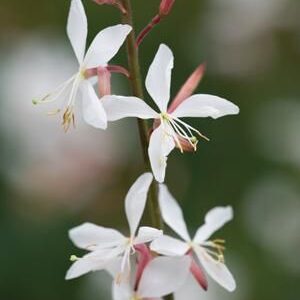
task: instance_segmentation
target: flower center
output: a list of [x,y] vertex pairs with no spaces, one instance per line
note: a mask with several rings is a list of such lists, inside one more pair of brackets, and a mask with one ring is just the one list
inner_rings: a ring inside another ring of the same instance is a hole
[[198,130],[179,119],[167,113],[161,113],[160,116],[161,123],[166,134],[173,138],[177,146],[182,153],[186,149],[190,147],[195,151],[197,150],[198,138],[193,134],[196,133],[200,137],[205,138],[203,139],[210,140],[198,131]]

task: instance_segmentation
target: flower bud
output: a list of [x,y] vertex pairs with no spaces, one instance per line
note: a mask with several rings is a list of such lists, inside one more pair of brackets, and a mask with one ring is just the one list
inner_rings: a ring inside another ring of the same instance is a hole
[[160,4],[159,13],[161,16],[165,16],[169,14],[175,2],[175,0],[162,0]]

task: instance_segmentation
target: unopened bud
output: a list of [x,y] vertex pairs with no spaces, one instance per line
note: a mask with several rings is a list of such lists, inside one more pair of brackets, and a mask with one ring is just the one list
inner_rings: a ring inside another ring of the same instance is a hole
[[175,2],[175,0],[162,0],[160,4],[159,13],[161,16],[165,16],[169,14]]

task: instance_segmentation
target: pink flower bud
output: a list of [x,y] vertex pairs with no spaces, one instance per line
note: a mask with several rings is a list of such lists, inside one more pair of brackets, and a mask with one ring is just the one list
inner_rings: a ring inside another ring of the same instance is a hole
[[159,13],[160,15],[165,16],[169,14],[175,2],[175,0],[162,0],[160,4]]
[[192,259],[191,268],[190,266],[190,271],[196,280],[202,288],[206,291],[208,287],[208,283],[203,271],[198,264],[197,264],[192,256],[192,254],[190,254],[190,255]]
[[195,90],[199,84],[203,77],[205,72],[206,66],[205,64],[200,64],[197,68],[190,76],[187,80],[183,85],[178,93],[170,105],[168,109],[168,113],[172,113],[182,102],[192,95]]
[[148,264],[153,258],[151,253],[147,246],[144,244],[138,244],[140,245],[135,245],[135,249],[138,253],[138,262],[136,274],[135,283],[135,290],[136,290],[138,286],[142,275],[145,268]]

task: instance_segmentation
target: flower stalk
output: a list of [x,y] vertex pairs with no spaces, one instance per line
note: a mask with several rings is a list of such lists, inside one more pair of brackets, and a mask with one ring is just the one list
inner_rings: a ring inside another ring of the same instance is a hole
[[[135,34],[135,30],[133,29],[127,38],[127,51],[128,63],[130,78],[131,87],[133,95],[139,98],[143,99],[144,97],[142,81],[139,62],[138,49],[135,45],[136,38]],[[161,229],[163,227],[161,215],[158,202],[158,194],[157,183],[153,182],[150,188],[149,195],[149,209],[152,222],[152,226]],[[137,119],[138,125],[140,140],[142,148],[145,167],[147,171],[151,170],[150,162],[148,154],[148,148],[149,144],[148,135],[149,130],[148,125],[146,121],[141,119]],[[132,9],[130,0],[121,0],[122,5],[126,11],[126,14],[123,14],[122,19],[123,23],[129,25],[133,27]]]

